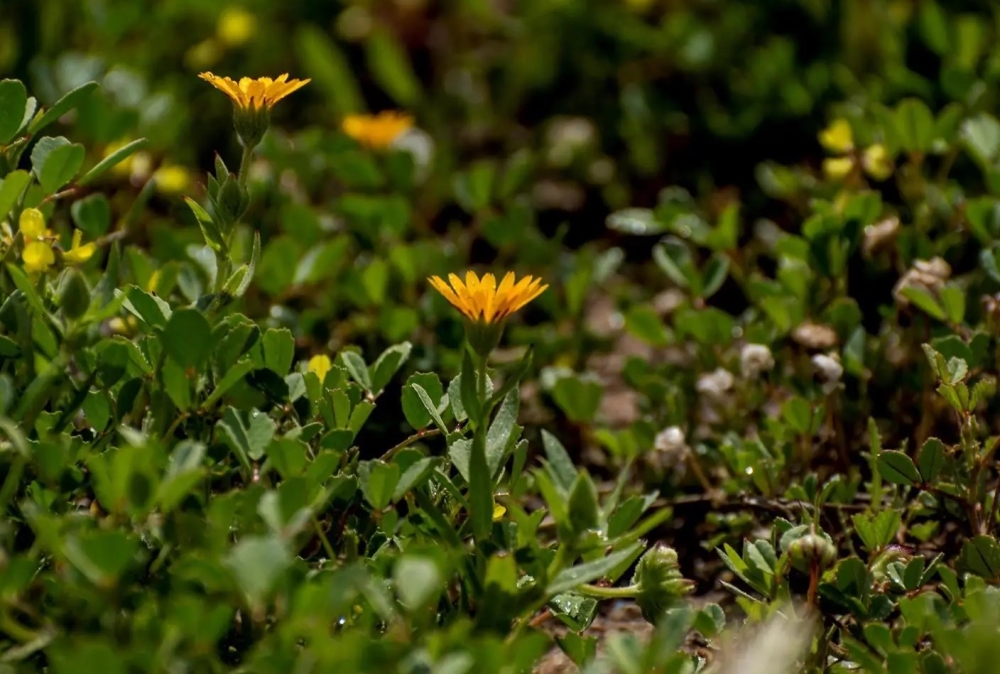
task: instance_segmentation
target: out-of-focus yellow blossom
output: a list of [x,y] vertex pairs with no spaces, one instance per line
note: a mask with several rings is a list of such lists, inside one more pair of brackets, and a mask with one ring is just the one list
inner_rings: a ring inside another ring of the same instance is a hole
[[842,180],[850,174],[854,165],[854,160],[850,157],[836,157],[823,159],[823,171],[827,178],[831,180],[838,181]]
[[217,35],[220,41],[228,47],[238,47],[249,41],[254,35],[256,31],[257,21],[255,16],[239,6],[231,6],[226,8],[220,13],[217,25]]
[[247,110],[251,109],[255,110],[268,109],[279,101],[310,82],[310,79],[298,80],[288,80],[288,74],[283,74],[276,78],[263,77],[255,79],[244,77],[237,82],[228,77],[219,77],[210,72],[203,72],[198,76],[228,95],[237,107]]
[[83,245],[82,244],[83,231],[79,230],[75,230],[73,234],[71,249],[63,253],[63,260],[69,264],[82,264],[89,260],[97,250],[97,244],[93,242]]
[[192,181],[190,172],[184,167],[168,164],[163,164],[153,173],[153,178],[159,191],[166,194],[181,194],[187,191]]
[[865,149],[862,155],[862,165],[865,171],[873,178],[880,181],[885,180],[891,176],[893,172],[892,158],[887,149],[883,144],[875,144]]
[[19,228],[26,242],[43,239],[49,236],[52,233],[47,229],[44,216],[40,210],[33,208],[27,208],[22,211],[19,217]]
[[26,244],[22,252],[22,259],[25,271],[31,274],[36,274],[44,272],[55,262],[54,252],[48,243],[41,241],[32,241]]
[[495,503],[493,509],[492,520],[495,522],[501,520],[503,516],[506,512],[506,508],[499,504]]
[[849,152],[854,148],[853,133],[850,124],[846,119],[838,118],[819,134],[819,141],[823,147],[832,152],[842,154]]
[[223,46],[213,37],[202,41],[194,45],[187,50],[184,57],[186,66],[194,70],[203,70],[216,64],[222,56],[224,51]]
[[315,355],[309,361],[308,366],[308,370],[316,374],[322,384],[327,374],[332,367],[331,359],[326,355]]
[[[134,154],[133,154],[113,166],[110,170],[111,174],[122,178],[127,177],[131,174],[134,160]],[[122,148],[127,145],[127,141],[119,141],[109,144],[104,151],[104,158],[108,157]]]
[[384,111],[374,115],[349,115],[342,121],[342,128],[345,133],[359,143],[374,149],[386,149],[402,134],[413,126],[414,121],[412,116],[396,111]]

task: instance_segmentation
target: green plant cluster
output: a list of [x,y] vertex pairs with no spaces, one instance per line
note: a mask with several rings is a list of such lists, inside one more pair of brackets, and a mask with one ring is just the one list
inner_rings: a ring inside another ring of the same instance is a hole
[[[1000,16],[992,3],[891,0],[412,2],[161,4],[12,0],[0,23],[0,135],[0,541],[0,672],[548,672],[561,657],[588,674],[765,671],[988,674],[1000,659],[1000,481],[996,383],[1000,370],[1000,61],[992,51]],[[197,78],[205,70],[235,78],[290,72],[308,84],[257,109]],[[537,278],[549,287],[532,301],[513,302],[509,287],[469,282],[466,271]],[[634,604],[638,617],[616,629],[613,615]],[[448,278],[455,298],[427,279]]]

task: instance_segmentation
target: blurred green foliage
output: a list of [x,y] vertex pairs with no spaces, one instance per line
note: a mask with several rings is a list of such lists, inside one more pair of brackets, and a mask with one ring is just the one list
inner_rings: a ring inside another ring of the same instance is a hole
[[[494,0],[243,3],[4,0],[0,14],[0,503],[0,671],[203,671],[514,672],[554,666],[556,649],[586,672],[798,671],[993,672],[1000,575],[997,377],[1000,372],[1000,125],[996,113],[998,7],[985,0]],[[425,279],[471,269],[536,275],[551,287],[510,321],[488,364],[467,356],[463,320]],[[312,82],[274,107],[270,129],[257,148],[240,148],[229,100],[196,76],[204,71],[235,78],[289,74]],[[365,141],[345,120],[392,109],[412,118],[382,143]],[[635,601],[654,632],[645,640],[636,622],[597,639],[621,600]]]

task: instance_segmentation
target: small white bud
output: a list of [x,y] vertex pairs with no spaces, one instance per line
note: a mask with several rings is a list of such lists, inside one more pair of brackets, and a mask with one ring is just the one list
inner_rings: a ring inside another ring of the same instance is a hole
[[763,373],[771,370],[775,364],[774,358],[770,349],[766,345],[758,344],[747,344],[743,346],[740,356],[741,373],[744,379],[748,379],[752,380],[757,378]]

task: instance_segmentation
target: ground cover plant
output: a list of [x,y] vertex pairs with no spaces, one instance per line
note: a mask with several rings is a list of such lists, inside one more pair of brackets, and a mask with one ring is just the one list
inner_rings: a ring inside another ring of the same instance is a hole
[[1000,479],[996,389],[1000,352],[1000,143],[996,10],[991,3],[890,0],[432,2],[147,3],[11,0],[0,9],[0,563],[0,672],[557,672],[835,672],[987,674],[1000,659]]

